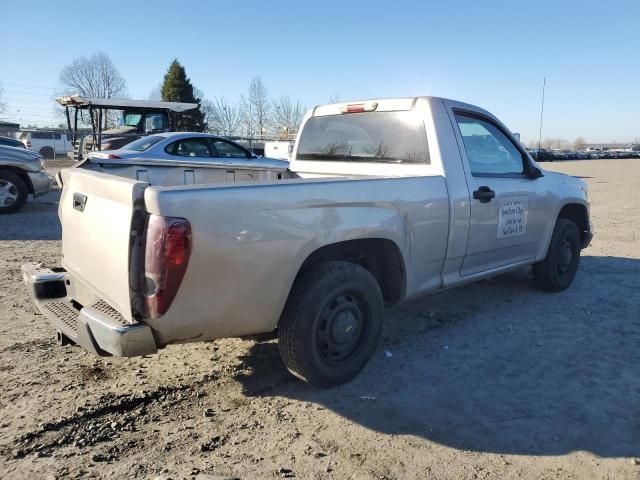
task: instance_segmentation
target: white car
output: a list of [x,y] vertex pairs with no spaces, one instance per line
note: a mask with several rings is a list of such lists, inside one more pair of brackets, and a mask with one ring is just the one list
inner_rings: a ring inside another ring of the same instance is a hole
[[24,144],[26,148],[40,153],[44,159],[53,159],[57,155],[66,155],[74,149],[70,134],[64,132],[44,131],[26,131],[18,133],[17,138]]

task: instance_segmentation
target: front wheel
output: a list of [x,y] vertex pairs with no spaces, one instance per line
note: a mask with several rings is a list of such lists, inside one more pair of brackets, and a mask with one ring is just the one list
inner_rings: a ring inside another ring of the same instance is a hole
[[560,292],[569,287],[576,275],[579,264],[581,248],[580,234],[577,225],[571,220],[560,218],[556,222],[547,254],[544,260],[532,266],[534,281],[537,287],[543,290],[553,292]]
[[278,333],[280,356],[291,373],[315,386],[325,388],[341,384],[351,379],[364,367],[376,348],[381,331],[383,314],[383,300],[381,290],[374,276],[366,269],[356,264],[342,261],[329,261],[302,273],[293,287],[279,323]]
[[7,213],[12,213],[17,211],[23,206],[27,199],[29,192],[26,184],[19,176],[12,172],[6,171],[0,171],[0,214]]

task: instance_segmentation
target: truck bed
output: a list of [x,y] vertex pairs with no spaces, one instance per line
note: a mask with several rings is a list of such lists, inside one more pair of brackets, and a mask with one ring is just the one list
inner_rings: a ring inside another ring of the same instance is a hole
[[[407,263],[407,291],[439,287],[442,261],[446,253],[449,212],[447,191],[443,176],[390,178],[380,177],[284,178],[250,182],[229,182],[186,185],[166,180],[159,185],[111,174],[114,170],[109,167],[102,171],[73,168],[62,171],[64,187],[59,210],[63,224],[63,265],[73,286],[69,300],[81,306],[104,301],[130,322],[136,322],[135,299],[142,295],[135,283],[146,216],[186,218],[190,225],[193,245],[187,270],[179,290],[167,314],[143,321],[152,328],[158,346],[177,342],[253,334],[273,330],[300,267],[310,253],[327,244],[359,238],[386,239],[399,246]],[[135,165],[115,169],[119,173],[135,171]]]

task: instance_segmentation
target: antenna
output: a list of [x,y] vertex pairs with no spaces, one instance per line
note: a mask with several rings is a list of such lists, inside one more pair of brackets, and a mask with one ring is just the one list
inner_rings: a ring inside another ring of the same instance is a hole
[[540,122],[539,127],[539,133],[538,152],[538,156],[537,154],[538,157],[540,153],[539,151],[541,147],[541,136],[543,120],[544,105],[545,93],[546,81],[546,77],[543,77],[542,97],[541,104]]

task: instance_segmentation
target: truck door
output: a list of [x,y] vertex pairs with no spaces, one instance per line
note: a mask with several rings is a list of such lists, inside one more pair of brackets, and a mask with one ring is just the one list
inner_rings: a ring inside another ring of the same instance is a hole
[[541,183],[528,174],[527,156],[498,123],[483,115],[471,112],[454,110],[454,117],[466,173],[471,205],[470,212],[469,235],[466,253],[460,272],[462,277],[533,259],[537,253],[545,224],[545,206],[547,202]]

